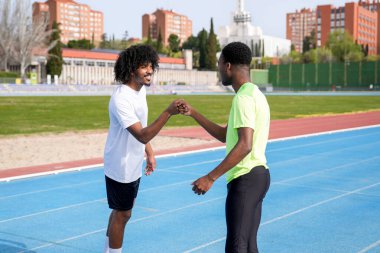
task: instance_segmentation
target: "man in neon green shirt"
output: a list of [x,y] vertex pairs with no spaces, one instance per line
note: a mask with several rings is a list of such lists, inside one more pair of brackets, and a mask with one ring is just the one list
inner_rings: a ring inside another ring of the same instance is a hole
[[206,175],[193,182],[193,191],[198,195],[205,194],[219,177],[226,173],[228,193],[226,201],[226,212],[227,234],[225,253],[248,253],[258,252],[257,243],[257,234],[261,217],[262,203],[270,184],[270,177],[265,154],[268,138],[270,118],[270,111],[266,98],[256,85],[252,84],[250,80],[250,65],[252,54],[248,46],[239,42],[233,42],[224,47],[218,62],[218,69],[224,86],[232,85],[236,93],[233,99],[227,127],[222,127],[210,121],[184,101],[179,108],[180,112],[193,118],[209,133],[217,139],[226,143],[226,157],[217,167]]

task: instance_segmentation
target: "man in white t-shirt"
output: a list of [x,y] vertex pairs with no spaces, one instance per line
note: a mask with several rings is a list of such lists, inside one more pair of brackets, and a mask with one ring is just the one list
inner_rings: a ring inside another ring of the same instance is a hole
[[121,83],[115,89],[111,97],[109,104],[109,110],[110,126],[104,152],[104,168],[106,183],[108,205],[112,210],[109,219],[105,249],[105,253],[121,252],[125,226],[130,218],[134,202],[137,195],[140,179],[142,175],[142,167],[145,150],[146,156],[146,163],[145,174],[150,175],[154,170],[156,163],[152,148],[149,142],[152,138],[156,136],[161,129],[172,115],[178,114],[177,108],[179,101],[173,101],[165,111],[151,124],[147,126],[148,109],[146,99],[146,91],[145,86],[149,86],[153,77],[154,72],[158,67],[158,63],[159,57],[152,47],[145,45],[132,46],[120,53],[114,68],[115,80]]

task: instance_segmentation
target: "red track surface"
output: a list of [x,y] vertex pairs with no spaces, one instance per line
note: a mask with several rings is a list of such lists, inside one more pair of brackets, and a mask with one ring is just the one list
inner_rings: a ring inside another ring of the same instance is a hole
[[[350,114],[316,117],[282,120],[272,120],[271,126],[269,139],[274,139],[309,134],[359,127],[375,125],[380,125],[380,111]],[[76,161],[43,165],[37,166],[17,168],[0,171],[0,178],[4,178],[51,171],[98,164],[103,162],[102,158],[94,158],[96,159],[91,159]],[[206,131],[199,127],[185,127],[187,128],[168,129],[160,132],[160,136],[167,136],[191,138],[204,139],[210,140],[213,139]],[[174,153],[222,146],[222,143],[212,143],[205,145],[179,148],[168,150],[163,150],[156,152],[157,155]]]

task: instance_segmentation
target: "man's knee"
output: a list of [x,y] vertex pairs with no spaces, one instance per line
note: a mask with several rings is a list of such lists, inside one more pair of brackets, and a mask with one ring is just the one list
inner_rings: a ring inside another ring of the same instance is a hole
[[118,211],[114,210],[114,216],[118,222],[127,223],[131,217],[132,212],[131,210],[125,211]]

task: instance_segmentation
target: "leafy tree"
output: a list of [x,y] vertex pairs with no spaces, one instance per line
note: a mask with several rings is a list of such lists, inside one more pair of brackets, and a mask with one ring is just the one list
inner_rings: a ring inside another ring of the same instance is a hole
[[162,34],[161,35],[161,30],[159,30],[158,36],[157,38],[156,49],[158,53],[162,53],[164,48]]
[[180,40],[178,36],[179,35],[172,34],[171,33],[168,39],[168,40],[170,51],[175,53],[179,52],[180,48]]
[[331,49],[332,53],[336,58],[338,60],[342,62],[346,62],[345,61],[350,59],[350,57],[353,58],[357,59],[360,54],[363,54],[360,46],[354,43],[352,36],[346,32],[334,31],[336,32],[331,33],[326,45],[327,48]]
[[107,49],[110,48],[110,42],[108,40],[107,34],[105,33],[103,33],[101,37],[101,42],[99,46],[99,48]]
[[327,63],[332,62],[334,58],[332,53],[330,49],[325,47],[324,48],[320,48],[312,49],[305,53],[304,52],[303,59],[304,63]]
[[52,26],[53,32],[50,39],[50,43],[56,43],[54,47],[49,50],[49,56],[46,67],[47,71],[47,73],[53,76],[56,75],[60,76],[62,71],[63,60],[62,55],[62,44],[60,40],[61,31],[58,24],[54,21],[54,22]]
[[124,48],[127,48],[128,46],[128,40],[129,34],[127,30],[124,32],[124,33],[123,37],[121,41]]
[[311,47],[310,49],[310,36],[306,36],[303,40],[303,42],[302,53],[306,53],[306,52],[310,51]]
[[199,41],[198,43],[198,38],[192,35],[182,44],[182,49],[190,49],[194,51],[198,51],[199,49],[199,45],[198,47]]
[[207,66],[207,58],[206,60],[207,54],[207,44],[208,34],[206,30],[204,29],[198,33],[199,49],[199,68],[201,69],[205,69]]
[[366,61],[370,62],[374,62],[379,60],[379,55],[369,55],[366,57]]
[[310,36],[306,36],[303,41],[303,45],[302,52],[305,53],[311,50],[316,48],[316,39],[315,32],[316,31],[312,30]]
[[367,57],[369,53],[369,48],[367,43],[364,47],[364,45],[361,45],[363,54],[364,54],[364,57]]
[[260,51],[259,44],[257,43],[255,43],[255,51],[254,49],[255,52],[254,57],[260,57]]
[[303,59],[302,54],[294,50],[295,51],[291,51],[289,54],[290,59],[291,57],[291,62],[296,64],[298,63],[302,63]]
[[95,46],[90,40],[84,39],[80,39],[82,40],[70,40],[67,45],[68,48],[81,49],[87,49],[89,50],[94,48]]
[[153,46],[153,41],[152,40],[150,26],[148,29],[148,36],[145,42],[143,43],[147,45]]
[[207,69],[215,71],[216,70],[216,66],[217,58],[216,60],[217,46],[217,38],[215,33],[214,32],[213,20],[211,17],[210,26],[210,32],[208,37],[206,51],[207,55],[207,59],[206,64]]

